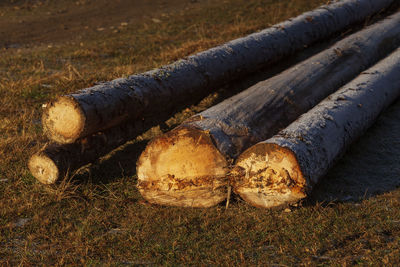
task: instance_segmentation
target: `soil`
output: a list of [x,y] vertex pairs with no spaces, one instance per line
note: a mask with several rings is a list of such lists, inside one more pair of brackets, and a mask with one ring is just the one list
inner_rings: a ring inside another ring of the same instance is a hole
[[84,38],[91,34],[109,30],[118,31],[118,27],[129,24],[146,23],[153,21],[157,22],[159,16],[166,17],[171,13],[182,12],[188,9],[200,7],[210,1],[182,0],[111,0],[87,0],[71,1],[67,0],[45,1],[9,1],[0,1],[0,48],[13,48],[35,44],[51,44],[61,42],[79,40]]

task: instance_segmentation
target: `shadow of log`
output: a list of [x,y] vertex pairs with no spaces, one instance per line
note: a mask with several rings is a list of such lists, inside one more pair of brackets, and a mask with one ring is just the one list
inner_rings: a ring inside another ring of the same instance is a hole
[[354,202],[369,198],[372,196],[392,191],[400,186],[400,98],[395,103],[382,113],[374,125],[355,143],[350,148],[346,153],[315,188],[311,194],[308,201],[310,205],[320,202],[324,203],[335,202]]
[[136,183],[136,162],[141,153],[144,149],[148,142],[148,140],[144,140],[142,141],[131,141],[118,148],[96,162],[90,165],[84,167],[74,176],[74,180],[79,183],[88,182],[95,184],[106,184],[117,180],[123,177],[132,177],[132,182]]

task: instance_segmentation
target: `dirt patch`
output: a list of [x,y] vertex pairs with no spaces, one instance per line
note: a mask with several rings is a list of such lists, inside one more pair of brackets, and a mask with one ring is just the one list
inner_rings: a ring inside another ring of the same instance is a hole
[[0,48],[15,48],[28,45],[37,44],[49,44],[70,41],[78,41],[85,38],[89,35],[102,32],[107,33],[111,31],[116,33],[124,27],[130,25],[134,25],[146,23],[161,23],[160,18],[167,18],[170,14],[182,12],[186,10],[199,7],[209,1],[171,0],[167,1],[163,0],[154,0],[150,1],[142,0],[87,0],[73,1],[59,0],[57,1],[8,1],[0,4]]

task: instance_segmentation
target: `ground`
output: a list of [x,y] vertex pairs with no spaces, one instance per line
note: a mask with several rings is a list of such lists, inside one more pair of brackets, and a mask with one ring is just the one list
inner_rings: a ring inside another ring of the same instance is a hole
[[154,68],[188,55],[261,29],[327,2],[320,0],[225,0],[174,0],[170,1],[120,0],[56,0],[6,0],[0,2],[0,264],[4,266],[57,265],[113,266],[162,265],[269,265],[273,266],[300,265],[376,265],[395,266],[400,263],[400,143],[398,136],[400,129],[400,101],[394,103],[365,135],[357,141],[317,187],[310,198],[299,206],[273,210],[265,210],[251,207],[235,196],[227,210],[224,205],[208,209],[190,209],[156,206],[145,203],[136,188],[135,162],[148,140],[173,127],[185,118],[229,96],[228,88],[221,88],[196,105],[190,105],[163,124],[155,127],[92,165],[84,168],[69,181],[53,186],[43,186],[32,177],[26,167],[28,157],[46,143],[40,124],[41,106],[51,98],[105,81]]

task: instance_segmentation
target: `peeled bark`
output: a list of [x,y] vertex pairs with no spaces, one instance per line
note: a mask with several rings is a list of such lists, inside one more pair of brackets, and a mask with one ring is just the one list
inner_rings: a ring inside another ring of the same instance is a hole
[[373,124],[380,112],[400,96],[400,48],[394,53],[360,75],[355,79],[330,96],[276,135],[251,147],[241,154],[232,173],[234,184],[234,189],[241,197],[252,205],[266,208],[284,205],[291,202],[296,202],[306,197],[313,187],[328,171],[351,143],[359,137]]
[[105,83],[71,94],[63,96],[48,104],[42,119],[45,132],[50,140],[60,143],[72,143],[78,139],[119,124],[128,120],[134,120],[170,110],[181,104],[193,103],[206,96],[214,88],[238,77],[255,71],[266,65],[276,61],[283,57],[291,54],[318,40],[324,39],[333,33],[344,29],[354,23],[361,21],[391,4],[394,0],[346,0],[321,7],[257,33],[235,40],[152,71]]
[[[141,193],[149,202],[168,205],[201,207],[212,206],[224,200],[226,196],[227,174],[234,159],[245,149],[258,142],[270,137],[289,124],[324,98],[352,79],[364,70],[392,51],[400,45],[400,13],[397,14],[371,26],[342,40],[330,48],[294,66],[268,80],[263,81],[207,110],[191,118],[172,131],[150,142],[137,162],[138,187]],[[196,192],[201,190],[202,194]]]

